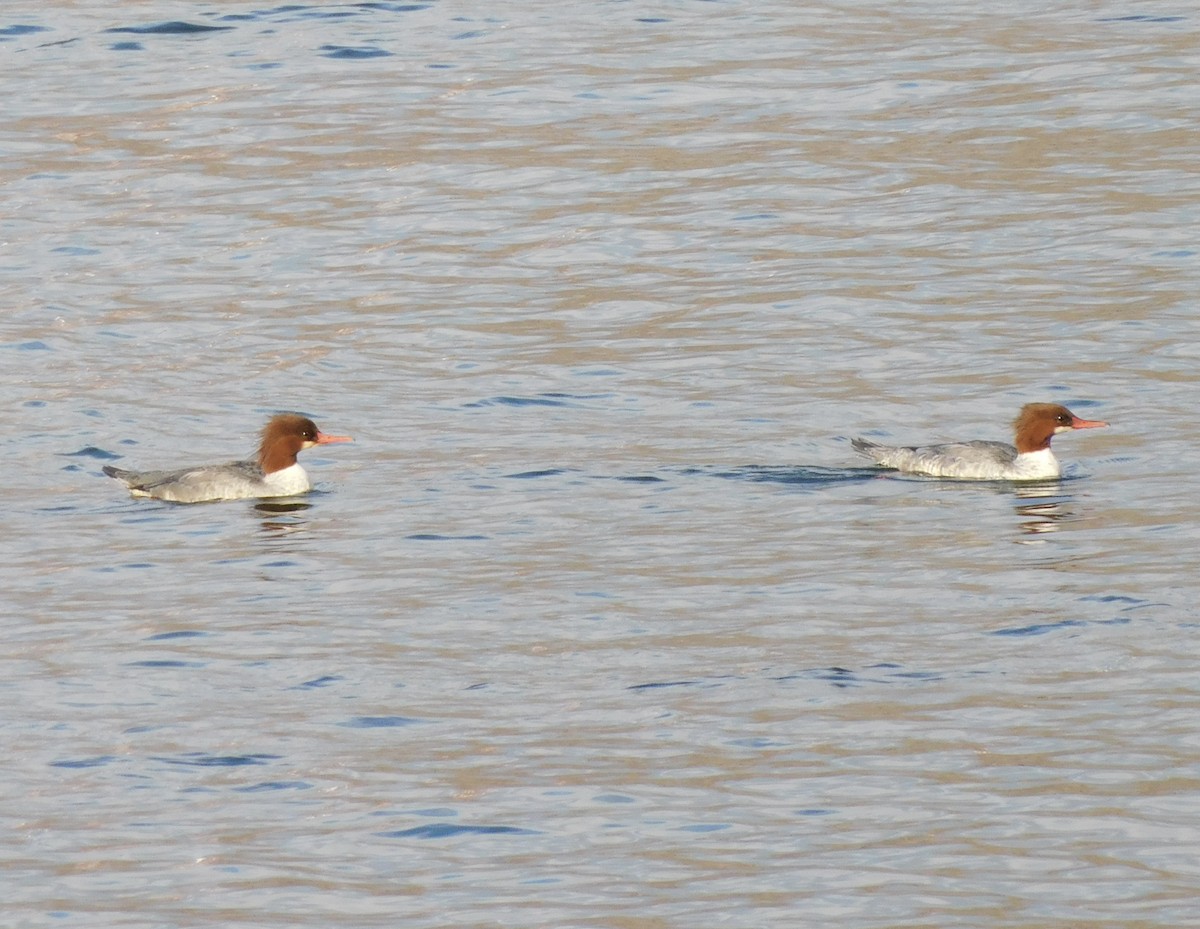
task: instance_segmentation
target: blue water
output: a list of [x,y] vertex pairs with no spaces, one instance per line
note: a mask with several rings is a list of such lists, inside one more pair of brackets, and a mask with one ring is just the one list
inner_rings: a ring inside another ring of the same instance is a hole
[[[148,0],[101,9],[54,2],[0,19],[7,99],[0,229],[0,380],[6,419],[2,591],[6,636],[3,699],[6,922],[22,926],[630,926],[1061,927],[1105,924],[1173,929],[1195,923],[1196,598],[1195,382],[1197,21],[1185,11],[1027,4],[999,11],[937,4],[617,3],[470,8],[449,3],[178,7]],[[316,492],[292,501],[183,506],[131,499],[101,466],[163,467],[244,456],[269,413],[296,408],[356,443],[304,453]],[[865,468],[847,440],[1003,439],[1020,404],[1060,401],[1113,426],[1054,440],[1066,478],[1027,486],[912,479]]]

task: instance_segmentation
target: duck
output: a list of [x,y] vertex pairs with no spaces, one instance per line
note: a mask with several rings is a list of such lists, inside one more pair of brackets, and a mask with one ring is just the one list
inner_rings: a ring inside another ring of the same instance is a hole
[[317,446],[354,441],[350,436],[329,435],[321,432],[310,418],[294,413],[282,413],[271,417],[261,431],[258,451],[254,457],[220,464],[201,465],[168,470],[136,471],[109,466],[103,466],[103,473],[125,484],[132,496],[181,503],[195,503],[237,499],[289,497],[309,492],[312,486],[307,474],[297,460],[298,452]]
[[1038,402],[1024,405],[1013,423],[1014,444],[995,441],[978,440],[919,446],[890,446],[859,438],[851,440],[853,449],[882,468],[936,477],[983,481],[1022,481],[1051,480],[1061,477],[1061,466],[1051,449],[1051,438],[1061,433],[1109,426],[1108,422],[1082,419],[1060,404]]

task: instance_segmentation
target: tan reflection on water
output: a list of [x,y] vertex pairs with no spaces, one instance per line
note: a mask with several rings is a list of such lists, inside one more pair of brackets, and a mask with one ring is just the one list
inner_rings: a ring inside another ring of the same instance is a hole
[[[853,926],[1183,926],[1193,921],[1194,752],[1194,319],[1193,22],[1055,5],[1017,14],[927,7],[704,4],[473,9],[456,3],[255,8],[229,3],[173,12],[147,2],[102,9],[58,2],[19,17],[46,30],[0,35],[12,87],[5,121],[2,357],[11,466],[4,490],[9,756],[10,922],[84,917],[90,924],[488,926]],[[166,508],[124,498],[98,476],[105,456],[218,455],[279,408],[305,409],[359,437],[352,453],[306,463],[320,492],[293,504]],[[1060,449],[1072,479],[1019,489],[829,474],[860,467],[846,440],[861,433],[1001,439],[1018,404],[1043,398],[1093,404],[1115,427]],[[106,33],[175,17],[232,27],[221,33]]]

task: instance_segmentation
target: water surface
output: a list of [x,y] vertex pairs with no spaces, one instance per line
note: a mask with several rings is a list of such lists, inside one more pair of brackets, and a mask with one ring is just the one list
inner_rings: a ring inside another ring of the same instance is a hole
[[[1197,18],[1186,10],[1120,5],[815,4],[712,2],[480,5],[455,2],[288,5],[57,2],[0,21],[0,62],[11,87],[0,137],[6,208],[0,223],[0,385],[6,418],[3,560],[6,914],[12,926],[800,927],[1174,928],[1195,923],[1197,795],[1195,386]],[[179,506],[130,499],[99,471],[109,461],[150,468],[243,455],[269,412],[296,409],[358,442],[305,455],[318,491],[300,501]],[[1003,439],[1020,404],[1053,400],[1114,427],[1055,440],[1067,478],[1024,488],[899,478],[864,469],[847,440]]]

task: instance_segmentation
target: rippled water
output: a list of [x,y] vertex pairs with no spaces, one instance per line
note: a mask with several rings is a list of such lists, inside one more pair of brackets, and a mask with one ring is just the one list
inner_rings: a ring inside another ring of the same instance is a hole
[[[6,925],[21,926],[797,927],[1170,927],[1197,924],[1197,627],[1195,434],[1198,19],[1191,10],[1136,3],[978,5],[700,2],[482,5],[457,2],[281,5],[50,2],[0,20],[0,67],[8,84],[0,166],[0,385],[6,410],[3,551]],[[131,499],[99,470],[110,460],[148,468],[243,455],[268,412],[296,408],[358,443],[306,453],[318,492],[290,503],[175,506]],[[1003,438],[1019,405],[1053,399],[1114,427],[1057,439],[1065,480],[1023,488],[898,478],[863,468],[846,439]]]

